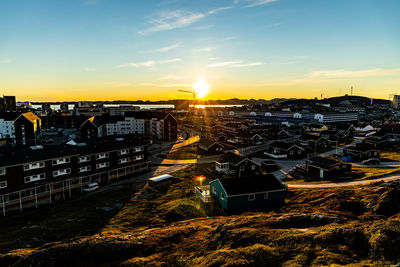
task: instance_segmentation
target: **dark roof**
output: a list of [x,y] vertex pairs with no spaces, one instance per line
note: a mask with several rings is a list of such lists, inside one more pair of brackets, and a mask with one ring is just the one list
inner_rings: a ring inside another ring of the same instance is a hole
[[206,138],[202,137],[201,139],[200,137],[199,145],[209,148],[208,147],[215,143],[220,144],[218,145],[223,146],[214,139]]
[[339,130],[347,130],[352,126],[354,125],[350,123],[337,123],[339,124],[335,124],[335,128]]
[[54,158],[65,157],[75,155],[86,155],[132,147],[146,144],[146,142],[141,140],[129,138],[121,139],[119,141],[114,138],[104,138],[99,140],[88,142],[82,146],[73,146],[64,144],[60,145],[43,145],[43,148],[34,150],[29,147],[22,147],[18,146],[12,147],[0,147],[0,167],[38,161],[42,161]]
[[340,164],[340,162],[327,158],[318,157],[314,157],[310,159],[309,160],[309,164],[311,165],[325,169],[329,169],[333,167],[338,164]]
[[271,160],[264,160],[260,163],[264,164],[268,164],[266,165],[271,164],[277,164],[275,161]]
[[247,177],[237,178],[228,178],[218,179],[222,185],[226,192],[228,196],[243,194],[248,194],[252,193],[279,190],[285,189],[281,182],[272,174],[265,175],[259,175]]
[[221,163],[227,162],[231,163],[235,165],[239,163],[245,159],[247,159],[246,158],[240,155],[236,154],[232,152],[228,152],[228,153],[223,154],[217,161]]
[[327,139],[325,137],[321,137],[320,134],[321,133],[316,134],[306,133],[307,134],[303,134],[300,138],[302,140],[313,140],[315,141],[321,138]]
[[23,116],[27,119],[32,122],[34,122],[34,121],[39,119],[40,121],[40,118],[32,112],[25,112],[27,113],[23,113],[22,116]]
[[87,121],[86,121],[83,123],[89,122],[96,126],[98,128],[100,127],[102,123],[100,118],[95,116],[93,116],[89,118],[88,117]]
[[365,152],[373,150],[378,150],[376,149],[371,149],[370,147],[360,144],[359,145],[353,146],[348,146],[343,149],[348,150],[349,150],[361,152]]
[[[276,141],[272,143],[271,142],[270,147],[274,147],[287,150],[291,148],[291,147],[295,145],[295,144],[294,143],[278,141]],[[297,146],[301,148],[303,148],[297,145],[295,146]]]

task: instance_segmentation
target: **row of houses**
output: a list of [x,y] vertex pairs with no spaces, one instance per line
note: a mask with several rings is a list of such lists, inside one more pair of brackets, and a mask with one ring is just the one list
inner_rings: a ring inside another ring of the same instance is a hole
[[20,112],[13,111],[9,112],[0,113],[0,140],[11,143],[24,145],[29,144],[35,144],[40,137],[41,133],[41,120],[38,116],[31,112],[20,113]]
[[87,140],[105,136],[125,135],[132,134],[146,134],[154,136],[157,140],[176,140],[178,129],[177,121],[170,113],[156,112],[139,111],[137,112],[126,112],[124,116],[114,116],[110,117],[102,116],[93,116],[89,118],[81,125],[80,129],[82,137]]
[[147,171],[150,167],[147,158],[147,144],[146,140],[117,138],[104,138],[93,142],[77,143],[71,141],[67,144],[43,146],[42,145],[10,148],[0,148],[0,197],[0,201],[3,211],[17,205],[22,209],[22,203],[36,201],[40,198],[51,198],[69,191],[69,194],[80,193],[84,185],[93,182],[109,182],[125,176]]
[[216,204],[225,212],[234,212],[262,208],[273,207],[281,205],[284,203],[285,194],[287,190],[286,186],[279,181],[273,174],[267,174],[268,171],[273,171],[277,168],[276,164],[269,161],[259,163],[236,153],[228,152],[215,161],[215,174],[220,177],[209,182],[209,185],[195,187],[195,192],[204,203]]

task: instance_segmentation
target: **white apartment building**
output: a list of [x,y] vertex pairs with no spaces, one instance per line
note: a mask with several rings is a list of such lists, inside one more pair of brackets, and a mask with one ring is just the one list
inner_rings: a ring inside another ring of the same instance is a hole
[[0,118],[0,139],[11,138],[15,138],[15,131],[14,120],[7,120],[4,118]]
[[145,134],[145,120],[143,119],[136,119],[132,117],[125,117],[124,120],[118,120],[114,122],[109,122],[105,124],[105,131],[107,136],[113,135],[136,134]]

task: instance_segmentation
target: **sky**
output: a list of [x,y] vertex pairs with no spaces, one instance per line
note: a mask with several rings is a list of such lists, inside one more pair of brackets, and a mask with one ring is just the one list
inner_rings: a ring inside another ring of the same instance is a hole
[[255,98],[253,99],[331,97],[350,93],[350,87],[354,88],[354,94],[387,99],[394,93],[400,94],[400,0],[188,0],[0,0],[0,94],[17,96],[17,101],[133,100],[163,100],[191,98],[190,94],[183,92],[191,90],[199,79],[210,87],[205,99]]

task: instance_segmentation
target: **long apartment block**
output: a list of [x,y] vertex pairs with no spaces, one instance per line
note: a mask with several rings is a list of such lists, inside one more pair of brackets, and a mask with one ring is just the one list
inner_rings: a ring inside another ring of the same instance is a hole
[[43,198],[47,198],[50,203],[55,200],[72,196],[82,191],[82,187],[93,182],[105,183],[131,175],[146,172],[150,167],[147,158],[147,145],[146,141],[120,138],[107,138],[85,143],[73,143],[62,145],[0,148],[0,208],[4,215],[10,207],[22,210],[26,202],[30,202],[37,206]]

